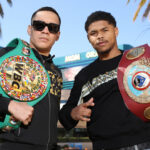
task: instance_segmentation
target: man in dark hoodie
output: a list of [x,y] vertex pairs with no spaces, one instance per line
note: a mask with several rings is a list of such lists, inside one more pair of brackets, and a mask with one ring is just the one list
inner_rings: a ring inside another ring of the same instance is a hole
[[118,49],[117,42],[118,28],[117,28],[115,19],[110,13],[102,11],[96,11],[91,14],[87,19],[85,23],[85,29],[87,33],[88,40],[96,51],[98,55],[98,59],[84,68],[76,75],[74,85],[71,92],[70,96],[67,102],[60,111],[59,116],[59,120],[67,130],[69,130],[74,127],[75,127],[79,120],[86,121],[87,123],[87,130],[90,138],[93,144],[93,150],[143,150],[150,149],[150,122],[145,122],[143,121],[128,110],[123,100],[120,92],[118,87],[117,78],[117,71],[118,65],[122,57],[123,53]]
[[[13,128],[8,125],[1,127],[0,138],[0,150],[55,150],[57,146],[57,125],[59,105],[61,92],[62,82],[62,78],[60,70],[53,64],[52,58],[54,58],[50,55],[50,51],[54,43],[59,39],[60,33],[60,28],[61,20],[59,15],[55,9],[51,7],[42,7],[33,13],[31,20],[31,25],[28,26],[28,33],[30,37],[30,42],[29,44],[22,40],[18,39],[13,40],[8,44],[6,48],[1,49],[0,53],[1,67],[1,74],[8,74],[11,67],[13,71],[5,77],[10,81],[8,83],[5,79],[1,75],[1,91],[5,91],[0,95],[0,112],[1,120],[5,121],[4,120],[6,114],[11,116],[9,122],[12,126],[17,123],[20,123],[17,128]],[[34,105],[29,103],[35,103],[38,99],[38,102]],[[13,73],[13,78],[10,77]],[[20,103],[17,101],[22,100]],[[27,101],[28,102],[22,102],[23,101]]]

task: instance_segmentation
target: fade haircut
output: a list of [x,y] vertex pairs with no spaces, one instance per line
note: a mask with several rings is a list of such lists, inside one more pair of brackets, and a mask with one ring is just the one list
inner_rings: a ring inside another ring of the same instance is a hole
[[86,32],[88,32],[88,28],[90,25],[91,24],[96,21],[98,21],[102,20],[106,21],[110,24],[112,24],[115,28],[116,26],[116,22],[115,18],[111,15],[112,14],[107,12],[101,11],[96,11],[94,12],[90,15],[88,16],[86,21],[85,24],[85,28]]
[[32,15],[31,20],[31,25],[33,20],[33,19],[37,13],[37,12],[44,11],[50,11],[54,13],[58,16],[59,22],[59,26],[61,23],[61,19],[58,13],[54,8],[50,7],[46,6],[48,7],[42,7],[35,11]]

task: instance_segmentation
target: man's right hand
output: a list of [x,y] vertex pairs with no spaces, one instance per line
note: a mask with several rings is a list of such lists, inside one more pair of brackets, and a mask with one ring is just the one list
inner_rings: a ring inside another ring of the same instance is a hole
[[8,110],[15,119],[22,122],[24,125],[28,125],[31,121],[34,110],[34,108],[30,106],[25,102],[17,102],[12,100],[12,102],[11,100],[8,106]]
[[79,120],[86,121],[86,122],[90,121],[90,117],[92,112],[90,108],[87,107],[94,106],[93,98],[92,98],[86,102],[79,105],[72,109],[71,114],[71,116],[73,119],[78,121]]

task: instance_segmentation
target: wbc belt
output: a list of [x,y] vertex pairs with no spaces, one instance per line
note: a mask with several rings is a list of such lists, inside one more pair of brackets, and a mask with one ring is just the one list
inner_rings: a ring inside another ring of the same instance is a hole
[[128,109],[137,116],[144,121],[150,121],[150,47],[146,44],[135,48],[133,48],[124,52],[123,56],[119,64],[118,71],[118,82],[119,88],[121,92],[123,99]]
[[[3,97],[9,98],[15,101],[20,102],[26,102],[31,106],[33,106],[43,99],[50,89],[50,79],[48,74],[46,70],[42,64],[37,58],[27,42],[24,41],[17,38],[13,40],[6,46],[9,47],[14,47],[14,49],[13,49],[2,56],[0,58],[0,95],[1,93]],[[4,132],[5,131],[18,128],[20,126],[21,122],[17,121],[14,117],[7,114],[4,120],[0,122],[0,130],[1,128]]]

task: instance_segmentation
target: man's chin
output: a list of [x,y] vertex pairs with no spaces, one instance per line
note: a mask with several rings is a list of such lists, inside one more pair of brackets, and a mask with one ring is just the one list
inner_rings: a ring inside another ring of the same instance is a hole
[[105,50],[98,50],[98,53],[102,55],[106,55],[109,54],[110,50],[111,52],[111,49],[107,49]]

